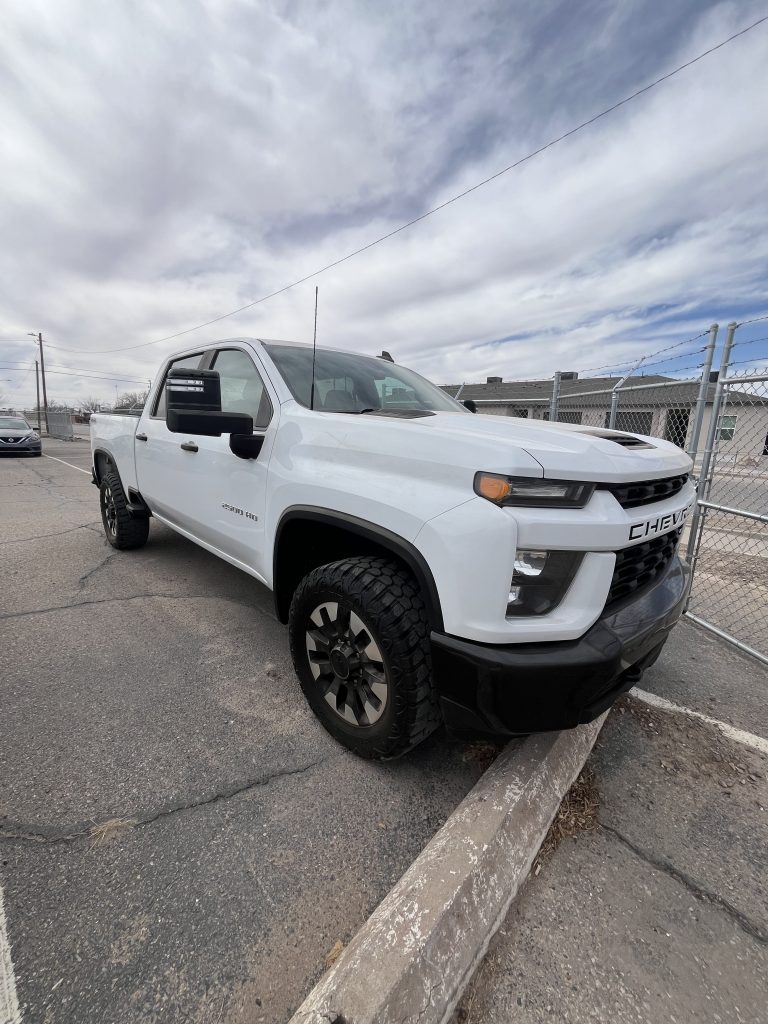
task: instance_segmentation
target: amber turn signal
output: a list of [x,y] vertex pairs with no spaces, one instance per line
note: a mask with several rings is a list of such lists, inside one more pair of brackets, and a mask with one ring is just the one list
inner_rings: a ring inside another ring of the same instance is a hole
[[476,475],[475,484],[475,489],[477,494],[493,502],[500,502],[510,495],[512,489],[509,480],[503,477],[497,476],[490,474],[482,473]]

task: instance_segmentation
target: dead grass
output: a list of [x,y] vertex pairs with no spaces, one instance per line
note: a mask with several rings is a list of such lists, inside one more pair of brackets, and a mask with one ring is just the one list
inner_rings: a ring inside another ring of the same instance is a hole
[[533,872],[537,876],[542,866],[564,839],[574,838],[581,833],[594,830],[597,826],[597,815],[599,804],[599,795],[591,767],[585,767],[562,801],[554,820],[540,848],[534,863]]
[[340,957],[344,949],[344,944],[341,940],[337,940],[332,947],[326,956],[325,963],[326,969],[330,969]]
[[462,756],[462,760],[466,763],[478,769],[481,774],[485,772],[495,760],[501,751],[502,747],[492,743],[484,741],[478,741],[467,744]]
[[130,819],[114,818],[93,826],[89,833],[90,843],[91,849],[96,848],[101,846],[120,835],[125,831],[134,827],[139,823],[136,819]]

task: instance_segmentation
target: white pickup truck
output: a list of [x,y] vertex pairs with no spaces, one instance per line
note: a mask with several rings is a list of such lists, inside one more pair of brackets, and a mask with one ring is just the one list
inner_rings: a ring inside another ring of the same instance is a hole
[[246,572],[273,591],[277,616],[288,625],[293,662],[307,700],[328,731],[363,757],[387,758],[402,755],[444,722],[455,734],[504,736],[571,727],[597,717],[654,662],[687,601],[690,573],[676,550],[695,493],[689,457],[668,441],[593,427],[476,415],[417,374],[382,357],[321,348],[287,342],[233,339],[183,352],[166,361],[139,418],[98,413],[91,418],[93,468],[107,540],[118,549],[137,548],[147,541],[151,516]]

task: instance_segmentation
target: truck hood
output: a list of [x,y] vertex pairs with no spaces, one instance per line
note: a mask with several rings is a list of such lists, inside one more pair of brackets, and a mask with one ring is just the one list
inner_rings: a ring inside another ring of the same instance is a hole
[[[657,438],[588,426],[565,424],[518,418],[460,414],[441,412],[431,416],[408,421],[416,429],[432,431],[450,438],[462,439],[464,445],[471,438],[476,439],[481,450],[478,454],[478,469],[503,472],[504,449],[512,446],[521,448],[541,466],[545,477],[556,479],[574,479],[599,482],[622,482],[641,479],[656,479],[688,472],[692,469],[692,460],[676,445]],[[486,452],[493,464],[483,464],[482,449]]]

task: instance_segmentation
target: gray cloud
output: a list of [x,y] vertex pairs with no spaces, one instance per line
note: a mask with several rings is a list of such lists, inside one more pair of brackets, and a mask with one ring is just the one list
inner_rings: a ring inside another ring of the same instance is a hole
[[[760,15],[756,3],[646,2],[424,4],[172,2],[95,7],[80,0],[6,4],[0,44],[0,229],[0,360],[29,358],[26,330],[42,329],[51,346],[50,363],[148,377],[167,353],[187,344],[240,333],[307,338],[311,325],[312,288],[308,285],[190,337],[130,353],[98,354],[183,330],[305,274],[433,206]],[[698,331],[709,319],[768,304],[764,283],[768,262],[765,160],[768,29],[761,28],[588,130],[447,210],[321,278],[321,339],[366,351],[387,349],[438,380],[551,373],[555,367],[606,364]],[[95,381],[65,379],[72,397],[99,389]],[[32,396],[29,378],[18,390],[19,402]]]

